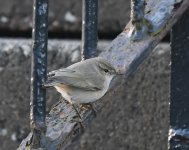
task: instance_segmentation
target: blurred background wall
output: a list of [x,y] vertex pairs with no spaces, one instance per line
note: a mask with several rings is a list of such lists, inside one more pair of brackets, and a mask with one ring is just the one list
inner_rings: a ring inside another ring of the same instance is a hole
[[[78,38],[80,37],[79,33],[81,32],[81,6],[82,0],[49,0],[49,26],[50,36],[57,37],[63,37]],[[5,0],[7,1],[0,0],[0,34],[6,36],[6,35],[13,36],[26,36],[31,37],[32,17],[32,0]],[[130,14],[130,0],[115,0],[117,1],[111,0],[99,0],[99,31],[100,35],[103,34],[108,38],[112,38],[117,33],[121,32],[127,22],[128,22]]]
[[[145,62],[139,68],[128,82],[123,82],[111,98],[109,97],[110,101],[100,113],[79,140],[68,148],[70,150],[126,150],[163,150],[167,148],[168,116],[169,91],[170,51],[169,43],[164,43],[159,45]],[[0,150],[9,150],[16,149],[22,140],[29,132],[29,106],[30,84],[30,67],[31,45],[32,9],[32,0],[0,0],[0,144]],[[49,40],[48,71],[62,67],[65,67],[80,60],[81,15],[81,0],[49,0]],[[99,23],[98,23],[100,43],[98,49],[102,50],[121,32],[129,20],[130,12],[130,0],[99,0]],[[47,111],[49,111],[51,106],[58,100],[60,95],[56,93],[54,89],[50,89],[47,94]],[[169,37],[163,41],[169,42]]]

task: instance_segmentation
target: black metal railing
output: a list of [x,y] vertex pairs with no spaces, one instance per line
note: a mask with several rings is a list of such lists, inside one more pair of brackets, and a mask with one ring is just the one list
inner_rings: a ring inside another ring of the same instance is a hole
[[45,135],[46,127],[45,123],[46,111],[46,91],[42,86],[42,85],[46,79],[47,69],[47,50],[48,28],[48,0],[34,0],[33,7],[33,28],[32,32],[33,38],[33,49],[32,58],[31,79],[31,92],[30,113],[30,122],[31,130],[33,134],[32,143],[33,148],[39,148],[41,145],[41,137]]
[[[47,58],[48,24],[48,0],[34,0],[33,7],[33,50],[32,56],[31,83],[31,91],[30,114],[30,122],[31,130],[33,134],[32,143],[32,147],[35,148],[44,147],[41,140],[45,135],[46,127],[45,123],[46,111],[46,91],[42,85],[46,79]],[[98,37],[97,28],[98,0],[83,0],[82,33],[82,59],[86,59],[97,56],[96,55],[97,41]]]
[[81,51],[82,55],[82,59],[86,59],[97,56],[96,55],[96,52],[98,36],[98,32],[97,28],[98,22],[98,0],[82,0],[82,35],[82,46]]
[[188,14],[189,16],[189,9],[172,29],[171,46],[172,51],[171,52],[171,72],[170,103],[170,133],[169,138],[170,142],[169,149],[172,150],[188,150],[189,148],[189,27],[189,19]]
[[[31,94],[31,100],[30,119],[31,129],[33,134],[32,143],[32,147],[35,148],[43,147],[41,139],[45,135],[46,129],[45,121],[46,111],[46,92],[42,85],[46,78],[47,56],[47,49],[48,27],[48,0],[34,0],[33,13],[33,48],[32,61]],[[176,131],[182,131],[182,133],[187,133],[183,136],[179,133],[177,137],[171,136],[170,143],[171,150],[173,149],[177,149],[178,145],[181,145],[183,150],[188,149],[185,144],[189,141],[186,135],[188,133],[189,125],[188,118],[189,106],[188,99],[189,101],[189,96],[188,92],[189,86],[188,80],[189,76],[188,66],[189,62],[188,44],[189,30],[188,32],[189,19],[186,17],[178,24],[173,28],[172,41],[172,48],[171,87],[171,100],[170,115],[171,119],[170,123],[172,128]],[[82,59],[87,59],[96,56],[96,52],[98,36],[97,23],[98,25],[98,0],[83,0],[82,23]],[[134,28],[132,33],[133,37],[132,40],[139,40],[143,38],[149,31],[148,27],[150,23],[144,18],[145,0],[131,0],[132,6],[131,20],[133,24]],[[187,31],[180,35],[183,30]]]

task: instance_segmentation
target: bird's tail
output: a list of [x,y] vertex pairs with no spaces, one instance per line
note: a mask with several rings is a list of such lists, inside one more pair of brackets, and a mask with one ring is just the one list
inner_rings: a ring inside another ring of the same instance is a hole
[[55,86],[57,83],[57,82],[51,80],[47,80],[47,82],[46,80],[44,84],[43,82],[43,87],[47,88]]
[[46,88],[52,87],[56,85],[57,84],[53,79],[52,77],[56,74],[54,72],[56,71],[53,71],[47,74],[47,80],[43,83],[43,87]]

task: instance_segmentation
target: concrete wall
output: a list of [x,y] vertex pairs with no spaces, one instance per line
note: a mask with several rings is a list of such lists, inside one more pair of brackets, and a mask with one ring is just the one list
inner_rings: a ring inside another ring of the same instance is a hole
[[[49,0],[49,30],[53,32],[73,32],[73,33],[81,31],[81,4],[82,0]],[[3,32],[13,31],[17,32],[22,31],[22,32],[26,31],[31,30],[32,24],[32,0],[5,0],[7,1],[0,0],[0,33]],[[107,33],[118,32],[122,31],[129,19],[130,13],[130,0],[99,0],[99,32]]]
[[[114,96],[109,98],[110,102],[103,109],[81,137],[81,138],[68,148],[70,150],[123,150],[165,150],[167,147],[168,117],[169,90],[170,54],[170,49],[168,44],[160,44],[150,56],[139,68],[132,77],[130,77],[129,81],[121,85],[114,94]],[[1,142],[0,150],[8,150],[15,149],[21,141],[29,132],[29,117],[30,73],[30,64],[31,40],[16,40],[0,39],[0,144]],[[67,66],[72,63],[79,61],[80,53],[80,41],[64,41],[50,40],[49,44],[48,71]],[[53,89],[48,90],[48,98],[47,100],[48,106],[47,112],[52,105],[59,99],[59,94]],[[109,44],[107,42],[100,42],[100,49],[102,49]]]

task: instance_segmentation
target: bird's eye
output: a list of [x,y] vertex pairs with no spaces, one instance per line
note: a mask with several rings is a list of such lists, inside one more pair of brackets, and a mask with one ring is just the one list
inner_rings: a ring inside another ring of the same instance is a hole
[[104,69],[104,73],[105,71],[107,74],[108,70],[109,69]]

